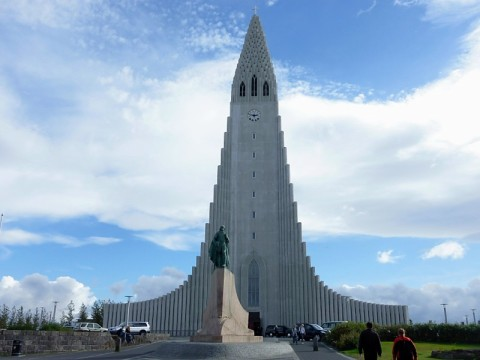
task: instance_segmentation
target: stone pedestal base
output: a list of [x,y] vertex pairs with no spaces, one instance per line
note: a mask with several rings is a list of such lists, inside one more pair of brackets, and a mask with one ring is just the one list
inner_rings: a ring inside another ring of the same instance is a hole
[[221,268],[216,268],[212,275],[212,282],[206,308],[203,315],[203,327],[195,335],[191,337],[190,341],[195,342],[234,343],[263,342],[262,336],[255,336],[253,330],[248,328],[248,313],[241,305],[236,292],[234,275],[230,270]]

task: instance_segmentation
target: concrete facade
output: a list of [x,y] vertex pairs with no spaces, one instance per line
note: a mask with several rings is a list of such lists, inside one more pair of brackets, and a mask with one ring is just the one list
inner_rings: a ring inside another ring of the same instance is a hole
[[[290,326],[298,322],[321,323],[325,321],[344,320],[365,322],[370,320],[378,324],[403,324],[408,322],[408,307],[400,305],[385,305],[362,302],[340,294],[331,289],[320,280],[306,253],[306,245],[302,240],[302,228],[297,217],[297,205],[294,199],[278,107],[277,86],[274,71],[263,30],[258,16],[254,15],[251,20],[232,84],[230,109],[217,177],[217,183],[214,187],[213,201],[210,205],[209,223],[205,226],[205,238],[201,245],[200,253],[188,279],[171,293],[155,299],[130,304],[131,320],[149,321],[153,331],[165,331],[175,335],[189,336],[202,327],[202,314],[206,304],[213,266],[208,257],[208,245],[220,226],[225,225],[230,238],[230,270],[235,274],[237,293],[242,305],[250,313],[250,326],[264,328],[269,324],[282,324]],[[125,320],[126,304],[107,304],[104,310],[104,326],[111,326]]]

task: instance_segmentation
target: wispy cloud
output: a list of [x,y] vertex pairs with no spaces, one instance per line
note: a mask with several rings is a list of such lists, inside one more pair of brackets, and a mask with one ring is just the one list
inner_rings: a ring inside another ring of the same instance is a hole
[[267,0],[266,2],[267,6],[273,6],[277,3],[278,3],[279,0]]
[[19,229],[13,229],[11,230],[3,230],[0,239],[0,245],[18,245],[22,246],[29,245],[40,244],[45,241],[43,237],[38,234],[29,232]]
[[400,260],[401,256],[397,256],[393,255],[393,250],[387,250],[385,251],[378,251],[377,254],[377,260],[378,262],[383,264],[396,263],[399,258]]
[[377,1],[375,0],[373,0],[372,4],[367,9],[363,9],[359,11],[358,10],[357,16],[363,15],[363,14],[371,12],[376,6],[377,5]]
[[480,2],[477,0],[395,0],[394,4],[400,6],[425,6],[425,15],[424,20],[433,22],[446,24],[451,23],[455,23],[469,19],[471,19],[480,14]]
[[103,246],[112,244],[117,243],[122,241],[121,239],[109,237],[101,237],[97,236],[95,237],[90,237],[86,239],[86,243],[91,244],[99,245]]
[[85,239],[71,237],[60,234],[47,234],[25,231],[21,229],[9,229],[11,230],[2,231],[0,238],[0,245],[7,246],[22,246],[39,245],[49,243],[54,243],[70,247],[77,247],[89,245],[108,245],[122,241],[119,239],[108,237],[93,236]]

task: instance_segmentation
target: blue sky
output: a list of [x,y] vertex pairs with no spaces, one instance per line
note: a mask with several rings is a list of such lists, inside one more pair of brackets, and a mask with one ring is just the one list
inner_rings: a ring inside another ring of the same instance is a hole
[[471,321],[480,297],[480,127],[478,123],[480,75],[480,0],[413,0],[141,1],[4,1],[0,2],[0,211],[3,215],[0,236],[0,304],[51,308],[58,301],[57,315],[71,301],[91,305],[96,299],[125,301],[125,294],[140,300],[161,296],[181,284],[190,274],[203,240],[229,109],[231,83],[253,9],[256,5],[274,64],[280,95],[280,109],[292,180],[307,250],[317,274],[330,288],[359,300],[408,305],[413,322],[443,321],[442,303],[446,303],[450,322]]

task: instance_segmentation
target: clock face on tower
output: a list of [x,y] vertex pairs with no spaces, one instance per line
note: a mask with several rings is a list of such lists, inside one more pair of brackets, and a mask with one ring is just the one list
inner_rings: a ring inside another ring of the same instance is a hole
[[258,121],[260,118],[260,112],[258,110],[254,109],[253,109],[248,112],[248,119],[251,121]]

